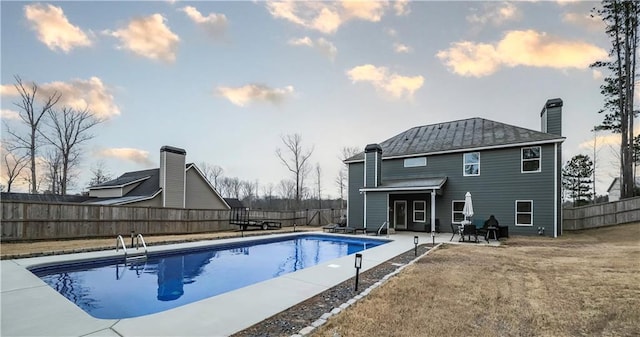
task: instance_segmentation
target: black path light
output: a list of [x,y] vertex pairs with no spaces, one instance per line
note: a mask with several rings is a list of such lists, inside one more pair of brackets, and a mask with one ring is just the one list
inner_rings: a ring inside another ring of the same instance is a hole
[[417,252],[418,240],[418,236],[414,236],[414,256],[417,256]]
[[355,283],[355,289],[356,293],[358,291],[359,271],[362,265],[362,254],[358,253],[355,256],[355,265],[354,265],[356,270]]

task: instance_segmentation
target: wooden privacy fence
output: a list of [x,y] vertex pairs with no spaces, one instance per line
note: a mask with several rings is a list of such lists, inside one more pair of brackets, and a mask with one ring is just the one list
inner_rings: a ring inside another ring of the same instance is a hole
[[635,198],[625,199],[620,201],[563,209],[563,226],[564,230],[576,230],[608,226],[640,221],[640,196]]
[[[0,201],[1,216],[1,241],[44,240],[103,237],[114,237],[118,235],[128,235],[132,231],[146,235],[175,234],[185,234],[235,230],[239,228],[229,223],[229,210],[182,209],[127,206],[115,206],[76,204],[56,204],[36,202]],[[342,213],[340,210],[273,211],[250,210],[249,218],[279,221],[285,227],[296,225],[319,225],[327,223],[327,219],[339,219]],[[315,212],[319,215],[309,221]]]

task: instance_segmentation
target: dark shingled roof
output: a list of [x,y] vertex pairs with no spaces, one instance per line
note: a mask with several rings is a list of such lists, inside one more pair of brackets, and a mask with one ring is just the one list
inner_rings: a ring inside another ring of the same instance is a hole
[[239,199],[235,198],[224,198],[225,201],[232,209],[237,208],[246,208],[242,202]]
[[44,194],[15,193],[14,193],[1,192],[0,197],[1,200],[9,201],[37,202],[60,203],[81,203],[92,198],[88,196],[78,195],[66,195]]
[[[506,146],[513,144],[544,142],[563,142],[564,137],[497,122],[481,118],[471,118],[456,121],[420,126],[412,128],[380,143],[383,158],[458,151],[477,148]],[[364,151],[346,160],[346,162],[364,160]]]
[[141,179],[145,179],[135,188],[126,195],[129,196],[149,196],[154,194],[160,189],[159,184],[159,168],[128,172],[113,180],[97,185],[91,187],[91,188],[100,187],[114,187],[128,184]]
[[[140,184],[124,196],[126,197],[145,196],[152,196],[160,190],[159,181],[160,181],[159,174],[159,167],[154,169],[150,169],[138,171],[126,172],[116,179],[97,185],[91,187],[91,188],[102,187],[115,187],[130,184],[130,183],[144,179]],[[185,168],[186,169],[196,165],[192,163],[186,163]]]

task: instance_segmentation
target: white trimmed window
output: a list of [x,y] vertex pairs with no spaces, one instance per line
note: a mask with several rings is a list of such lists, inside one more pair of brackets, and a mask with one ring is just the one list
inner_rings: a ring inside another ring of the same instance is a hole
[[416,157],[412,158],[408,158],[404,159],[404,167],[421,167],[426,166],[427,162],[426,157]]
[[533,226],[533,200],[516,200],[515,205],[515,212],[516,226]]
[[535,146],[533,147],[525,147],[521,149],[521,173],[537,172],[541,171],[541,146]]
[[452,203],[452,223],[456,224],[460,224],[465,218],[463,211],[465,202],[464,200],[453,200]]
[[463,153],[463,176],[480,176],[480,152],[472,152],[470,153]]
[[413,201],[413,221],[416,222],[425,222],[426,220],[426,203],[425,201],[421,201],[415,200],[417,201]]

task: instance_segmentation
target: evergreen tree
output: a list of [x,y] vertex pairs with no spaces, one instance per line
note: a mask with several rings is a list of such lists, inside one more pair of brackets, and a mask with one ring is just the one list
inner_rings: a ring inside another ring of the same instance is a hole
[[636,55],[638,40],[638,25],[640,13],[640,5],[638,1],[630,0],[602,0],[602,8],[593,10],[594,14],[601,17],[606,27],[605,31],[611,41],[611,48],[608,60],[594,63],[592,67],[608,70],[610,76],[604,77],[604,83],[601,87],[601,92],[604,97],[604,106],[598,113],[605,113],[604,119],[599,129],[609,130],[622,136],[620,149],[622,181],[621,188],[621,198],[628,198],[634,195],[632,147],[633,141],[633,129],[634,119],[638,112],[634,110],[634,101],[636,62]]
[[588,155],[584,155],[580,154],[573,157],[565,166],[562,170],[563,179],[562,180],[563,187],[573,201],[573,206],[578,206],[586,204],[593,196],[592,186],[593,162]]

